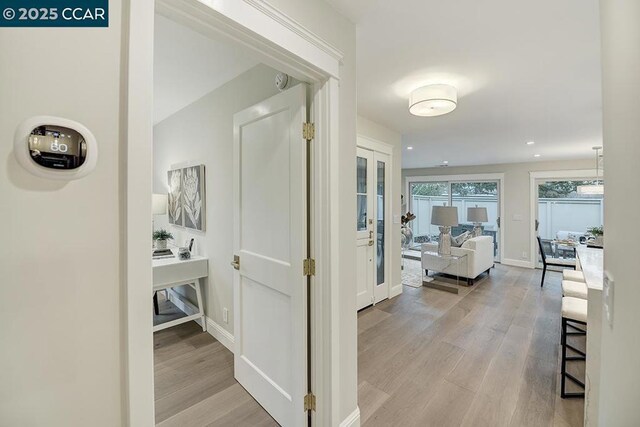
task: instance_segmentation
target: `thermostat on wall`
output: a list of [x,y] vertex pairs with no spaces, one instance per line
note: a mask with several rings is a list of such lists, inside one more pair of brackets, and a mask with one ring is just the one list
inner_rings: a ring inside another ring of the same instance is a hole
[[50,116],[37,116],[28,119],[18,126],[14,140],[14,152],[18,161],[26,170],[39,177],[62,180],[74,180],[85,176],[95,168],[97,161],[97,144],[94,136],[84,125],[69,119]]

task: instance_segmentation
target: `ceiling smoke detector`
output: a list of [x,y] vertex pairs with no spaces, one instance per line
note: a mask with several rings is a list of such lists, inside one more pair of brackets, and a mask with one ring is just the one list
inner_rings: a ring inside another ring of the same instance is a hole
[[280,72],[275,76],[275,84],[278,90],[282,91],[286,89],[287,88],[289,84],[291,79],[290,78],[286,73]]

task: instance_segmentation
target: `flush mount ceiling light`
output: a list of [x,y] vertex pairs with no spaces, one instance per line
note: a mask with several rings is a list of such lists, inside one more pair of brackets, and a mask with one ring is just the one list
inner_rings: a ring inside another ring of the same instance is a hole
[[435,84],[418,88],[411,92],[409,100],[409,112],[414,115],[418,116],[431,117],[446,114],[454,110],[457,105],[457,89],[452,86],[444,84]]

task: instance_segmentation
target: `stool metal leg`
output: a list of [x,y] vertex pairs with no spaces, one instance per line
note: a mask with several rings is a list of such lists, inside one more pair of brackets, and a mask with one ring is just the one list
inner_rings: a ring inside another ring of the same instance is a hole
[[153,302],[155,315],[159,315],[159,305],[158,300],[157,291],[155,291],[153,297]]
[[[562,320],[561,343],[562,348],[561,371],[561,398],[577,398],[584,397],[585,393],[584,392],[570,393],[566,392],[566,380],[567,378],[579,386],[583,389],[585,388],[585,384],[572,375],[567,372],[567,361],[582,361],[586,360],[586,354],[582,351],[567,343],[567,337],[570,335],[585,335],[587,331],[581,332],[569,332],[567,327],[571,327],[580,331],[582,330],[569,323],[569,319],[563,317]],[[580,355],[578,356],[567,356],[567,347]],[[571,321],[580,324],[587,325],[583,322],[571,320]]]

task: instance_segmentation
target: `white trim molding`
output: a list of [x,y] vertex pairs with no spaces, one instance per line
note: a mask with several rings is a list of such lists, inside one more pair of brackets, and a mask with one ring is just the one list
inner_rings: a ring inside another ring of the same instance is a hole
[[360,425],[360,412],[359,407],[355,407],[357,408],[340,423],[340,427],[359,427]]
[[272,19],[288,29],[326,53],[338,62],[342,62],[344,55],[341,51],[314,33],[308,30],[302,25],[287,15],[275,8],[267,2],[263,0],[243,0],[259,10]]
[[534,264],[532,262],[525,260],[523,260],[511,259],[506,258],[502,260],[501,264],[505,265],[510,266],[525,268],[532,269],[534,268]]
[[233,335],[212,319],[207,316],[206,318],[207,326],[207,332],[211,335],[233,353],[235,352],[235,340]]
[[[344,56],[342,52],[291,18],[263,0],[157,0],[157,11],[161,14],[205,33],[214,34],[220,37],[230,39],[245,46],[260,55],[285,65],[283,71],[297,73],[296,77],[312,74],[313,78],[339,77],[340,65]],[[287,65],[292,65],[295,57],[294,70],[286,69]],[[266,40],[259,39],[250,33],[255,33]],[[271,61],[267,60],[273,66],[279,67]],[[286,55],[283,50],[295,56]]]
[[393,147],[391,144],[358,134],[357,137],[357,145],[358,147],[387,154],[393,158]]
[[401,283],[389,288],[389,299],[393,298],[401,294],[402,294],[403,286],[402,288],[402,283]]
[[597,177],[597,173],[596,169],[582,169],[578,170],[542,171],[530,171],[530,235],[530,256],[529,263],[532,267],[530,268],[536,268],[538,264],[538,260],[537,235],[535,227],[535,221],[537,218],[538,192],[536,187],[539,180],[546,180],[553,179],[562,180],[573,179],[577,180],[584,179],[592,179]]
[[[234,345],[235,341],[233,335],[209,317],[205,315],[206,323],[206,331],[223,345],[234,354]],[[176,307],[188,315],[195,314],[196,311],[190,306],[184,303],[181,298],[177,297],[178,293],[172,289],[168,289],[169,299]],[[196,319],[195,322],[202,326],[200,319]]]

